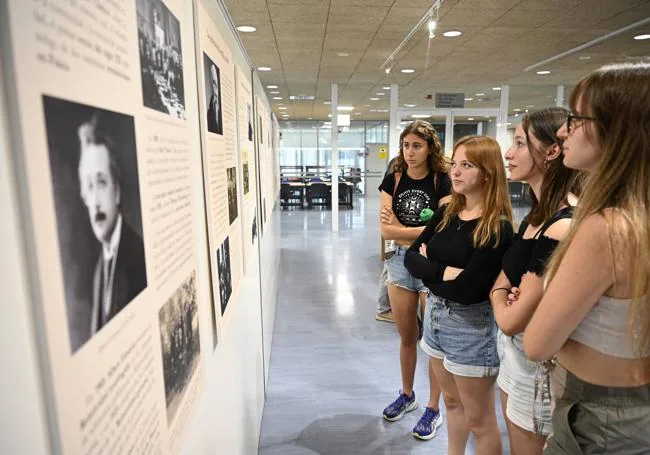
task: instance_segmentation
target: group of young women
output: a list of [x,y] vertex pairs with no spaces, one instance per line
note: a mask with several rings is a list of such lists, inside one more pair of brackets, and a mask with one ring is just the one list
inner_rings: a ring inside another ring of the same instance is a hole
[[[394,240],[398,247],[387,263],[390,303],[400,338],[402,389],[397,399],[383,410],[385,420],[396,421],[418,408],[413,388],[418,342],[429,357],[429,394],[427,406],[412,432],[417,439],[431,439],[442,422],[439,406],[441,392],[445,403],[449,455],[464,454],[470,431],[474,435],[478,454],[501,454],[502,446],[495,410],[495,381],[498,386],[512,454],[635,454],[650,453],[650,256],[650,63],[630,63],[604,67],[581,80],[571,94],[571,111],[556,106],[527,114],[515,131],[513,143],[505,155],[512,180],[529,182],[532,208],[514,234],[505,167],[498,143],[487,136],[467,136],[455,143],[449,170],[434,129],[424,121],[413,121],[400,135],[400,153],[393,172],[382,181],[380,225],[383,238]],[[429,219],[426,208],[435,212]]]

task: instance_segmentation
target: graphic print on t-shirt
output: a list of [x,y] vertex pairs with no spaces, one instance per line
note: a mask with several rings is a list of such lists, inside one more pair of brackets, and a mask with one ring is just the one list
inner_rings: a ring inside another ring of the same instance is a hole
[[423,224],[419,216],[422,210],[429,207],[431,200],[431,196],[424,191],[419,189],[411,189],[397,194],[396,213],[399,220],[406,226],[420,226]]

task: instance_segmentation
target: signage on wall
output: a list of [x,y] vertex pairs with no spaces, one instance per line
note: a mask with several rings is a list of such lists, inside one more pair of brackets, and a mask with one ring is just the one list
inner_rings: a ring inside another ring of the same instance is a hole
[[464,93],[435,93],[435,104],[436,108],[464,108],[464,101],[465,97]]
[[387,157],[387,147],[385,146],[380,146],[378,150],[380,159],[386,159]]

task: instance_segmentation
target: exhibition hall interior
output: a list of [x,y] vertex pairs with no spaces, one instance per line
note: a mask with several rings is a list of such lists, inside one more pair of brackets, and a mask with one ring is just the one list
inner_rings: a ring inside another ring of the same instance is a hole
[[[570,151],[579,151],[577,137],[610,137],[595,103],[624,103],[635,96],[616,96],[623,75],[606,82],[607,71],[642,75],[637,111],[618,110],[611,131],[647,132],[650,108],[650,0],[131,0],[96,2],[68,0],[0,0],[0,176],[3,307],[0,452],[8,454],[189,454],[260,455],[649,453],[650,375],[627,374],[650,355],[635,357],[611,339],[619,350],[593,350],[585,324],[567,332],[560,345],[546,349],[548,336],[540,315],[563,277],[560,259],[569,253],[581,213],[582,188],[593,188],[586,165],[571,165]],[[638,302],[605,288],[595,297],[601,321],[627,321],[614,301]],[[600,383],[584,371],[600,362],[576,359],[601,359],[619,373]],[[584,401],[604,393],[610,412]],[[515,308],[533,308],[511,324]],[[584,95],[601,87],[608,96]],[[553,375],[566,374],[558,390]]]

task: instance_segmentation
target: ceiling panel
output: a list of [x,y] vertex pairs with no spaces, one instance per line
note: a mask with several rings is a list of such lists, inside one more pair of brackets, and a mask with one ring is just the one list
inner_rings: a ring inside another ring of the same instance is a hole
[[[632,41],[634,34],[648,31],[648,26],[629,31],[602,43],[545,65],[551,74],[544,76],[537,75],[536,70],[524,72],[524,68],[564,52],[650,16],[650,0],[445,0],[440,10],[436,36],[430,43],[425,28],[419,30],[395,57],[390,75],[379,68],[431,5],[432,0],[224,0],[235,25],[254,25],[259,31],[240,35],[254,66],[271,66],[273,71],[258,74],[264,85],[276,84],[284,100],[274,100],[273,106],[277,113],[278,103],[285,103],[291,116],[327,117],[330,107],[322,103],[330,98],[331,82],[339,83],[340,100],[353,104],[363,114],[354,118],[386,118],[387,95],[375,95],[382,87],[394,83],[400,85],[400,104],[414,103],[420,106],[432,106],[433,101],[424,99],[424,95],[442,91],[457,91],[469,94],[487,91],[488,105],[499,102],[491,88],[503,84],[511,84],[511,106],[553,104],[556,84],[571,86],[583,75],[607,62],[644,58],[650,59],[649,41]],[[291,102],[286,98],[290,94],[308,94],[317,97],[314,101]],[[464,34],[455,38],[444,38],[442,32],[459,29]],[[485,107],[486,103],[476,100],[467,102],[468,106]],[[398,71],[406,67],[413,67],[417,73],[408,75]]]

